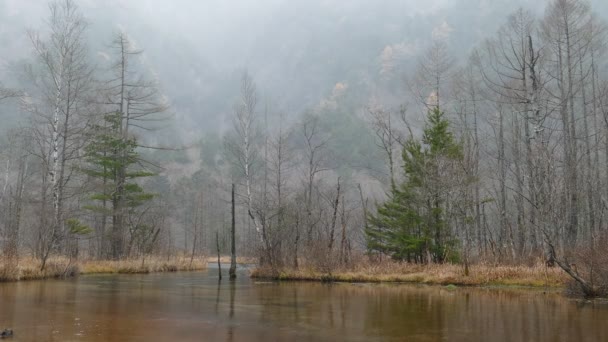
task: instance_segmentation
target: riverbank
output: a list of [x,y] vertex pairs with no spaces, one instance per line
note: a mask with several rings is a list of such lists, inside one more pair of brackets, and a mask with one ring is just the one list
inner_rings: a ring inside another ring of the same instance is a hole
[[[257,263],[259,259],[258,258],[250,257],[245,257],[237,256],[236,260],[237,264],[245,264],[250,265],[257,264]],[[231,256],[221,256],[220,259],[220,263],[223,264],[230,264],[231,262]],[[207,258],[207,262],[216,264],[217,262],[217,256],[212,256]]]
[[16,267],[7,267],[0,262],[0,282],[5,281],[33,280],[68,277],[72,277],[81,274],[140,274],[160,272],[195,271],[207,269],[207,257],[198,257],[191,260],[190,257],[174,257],[170,258],[162,257],[147,257],[144,259],[131,259],[115,261],[113,260],[85,260],[71,261],[67,258],[59,257],[48,259],[45,270],[40,270],[41,264],[40,260],[32,258],[24,258],[20,259]]
[[277,273],[265,268],[257,268],[250,273],[253,278],[258,278],[291,281],[324,281],[347,282],[383,283],[411,283],[441,285],[474,286],[515,286],[538,287],[563,287],[568,280],[568,276],[558,267],[549,268],[542,264],[531,266],[520,266],[479,264],[470,266],[467,276],[462,265],[448,264],[440,264],[422,265],[384,261],[380,263],[373,263],[365,262],[349,268],[338,268],[329,272],[323,272],[311,267],[302,267],[298,270],[292,269],[283,269]]

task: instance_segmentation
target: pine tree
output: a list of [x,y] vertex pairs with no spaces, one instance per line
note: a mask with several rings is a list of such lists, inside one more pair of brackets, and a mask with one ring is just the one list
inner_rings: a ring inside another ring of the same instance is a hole
[[[122,122],[121,114],[117,112],[105,116],[103,125],[95,126],[93,130],[95,134],[86,148],[86,160],[89,166],[82,171],[90,177],[97,180],[97,191],[91,195],[90,199],[94,203],[84,208],[102,215],[102,234],[106,234],[105,225],[108,216],[112,216],[112,227],[110,235],[110,240],[112,251],[112,257],[116,259],[121,257],[123,253],[123,239],[125,234],[123,225],[116,222],[119,215],[123,216],[153,198],[153,194],[146,192],[135,180],[145,177],[149,177],[156,174],[137,167],[141,161],[137,150],[137,140],[133,137],[126,137],[119,132]],[[121,180],[123,176],[126,180],[123,185]]]
[[371,215],[366,233],[369,250],[384,253],[395,259],[419,262],[428,261],[443,262],[454,243],[447,228],[445,216],[445,199],[448,192],[455,186],[460,186],[451,181],[458,171],[455,164],[463,159],[461,144],[456,141],[449,129],[449,123],[444,117],[444,113],[436,108],[429,112],[422,140],[410,139],[404,146],[402,155],[404,172],[407,180],[396,189],[392,190],[389,200],[380,206],[376,215]]
[[420,262],[424,246],[426,242],[424,236],[421,231],[422,225],[421,218],[415,206],[415,198],[412,192],[402,186],[403,189],[393,189],[390,199],[378,208],[378,213],[369,217],[366,233],[369,250],[383,253],[389,255],[394,259]]

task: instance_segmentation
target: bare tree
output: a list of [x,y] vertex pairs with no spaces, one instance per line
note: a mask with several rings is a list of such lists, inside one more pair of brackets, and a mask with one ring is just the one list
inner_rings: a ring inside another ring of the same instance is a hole
[[50,151],[48,170],[53,207],[53,219],[42,253],[42,270],[45,266],[47,258],[55,244],[64,240],[67,236],[64,213],[65,188],[70,176],[66,171],[68,162],[74,159],[81,145],[85,125],[75,123],[82,118],[86,100],[86,95],[90,82],[91,71],[87,64],[87,53],[84,36],[87,25],[72,0],[62,0],[49,3],[50,17],[48,23],[48,36],[45,40],[38,33],[28,32],[42,73],[37,75],[40,81],[43,100],[50,102],[50,115],[44,113],[42,108],[29,106],[47,120],[50,134]]
[[332,214],[331,218],[331,222],[328,228],[328,247],[329,253],[331,253],[335,242],[335,230],[338,217],[338,214],[341,196],[341,189],[340,178],[338,178],[336,188],[335,195],[335,199],[330,199],[333,214]]
[[579,226],[579,196],[578,179],[579,175],[578,164],[578,139],[577,128],[578,116],[575,110],[576,103],[575,98],[580,91],[580,85],[575,83],[575,77],[577,54],[585,53],[580,48],[588,31],[589,25],[591,19],[589,6],[587,2],[580,0],[554,0],[549,6],[542,24],[542,29],[545,45],[550,54],[547,58],[548,73],[554,82],[553,100],[559,111],[563,129],[564,168],[566,183],[565,193],[567,198],[566,206],[568,215],[564,229],[565,233],[564,242],[569,247],[575,247]]
[[256,105],[257,107],[257,96],[256,87],[250,75],[244,71],[241,81],[240,97],[234,107],[234,130],[236,134],[235,139],[226,143],[227,148],[234,158],[236,165],[244,180],[245,194],[245,198],[247,209],[247,213],[255,229],[258,238],[261,243],[262,253],[262,261],[273,267],[273,259],[272,244],[268,234],[268,222],[266,197],[267,193],[265,187],[263,190],[263,200],[258,200],[254,186],[254,172],[257,167],[259,150],[259,134],[257,124]]
[[[479,179],[481,176],[480,172],[481,156],[480,125],[479,112],[483,109],[481,105],[483,102],[480,86],[482,83],[476,64],[476,59],[480,56],[473,54],[466,66],[458,70],[453,82],[453,97],[460,127],[456,126],[461,132],[464,151],[464,171],[469,179]],[[481,190],[482,181],[471,182],[472,188],[465,192],[463,202],[466,203],[462,209],[465,215],[473,217],[474,227],[473,232],[467,223],[462,228],[465,236],[465,240],[469,241],[476,237],[478,247],[481,255],[485,240],[481,222]]]
[[[294,162],[293,149],[289,141],[293,131],[284,128],[284,119],[283,114],[279,114],[279,127],[269,138],[269,146],[266,165],[267,165],[269,176],[273,180],[271,183],[272,192],[269,207],[274,224],[274,229],[271,229],[269,233],[275,255],[275,262],[280,263],[282,258],[283,243],[289,236],[298,227],[289,225],[286,218],[289,204],[289,190],[288,185],[289,179]],[[300,232],[295,232],[296,236]]]
[[236,259],[236,239],[235,241],[236,233],[236,220],[235,197],[235,185],[233,182],[231,189],[231,265],[229,271],[230,279],[236,279],[236,266],[237,268]]
[[450,56],[447,46],[444,40],[434,40],[431,45],[420,59],[415,73],[408,85],[415,98],[428,110],[435,108],[442,109],[448,101],[447,91],[446,89],[453,75],[453,67],[455,63],[454,59]]
[[[377,139],[377,145],[385,153],[388,163],[390,181],[391,189],[394,189],[396,185],[395,178],[395,154],[403,144],[405,140],[405,134],[399,128],[398,122],[396,123],[391,111],[388,111],[381,108],[368,108],[368,113],[372,129],[373,129]],[[401,117],[403,122],[405,123],[405,108],[401,108]]]
[[19,97],[23,95],[22,92],[13,89],[2,87],[2,84],[0,84],[0,101],[5,100],[11,98],[15,98]]
[[304,139],[304,156],[306,165],[305,178],[305,207],[306,215],[305,224],[307,229],[306,242],[310,245],[313,240],[313,232],[320,220],[313,216],[313,198],[317,177],[321,173],[328,170],[327,161],[328,156],[327,147],[330,137],[320,130],[319,117],[312,115],[305,118],[301,125],[302,134]]
[[25,192],[26,184],[31,174],[26,146],[27,142],[24,135],[17,131],[8,132],[8,142],[7,146],[3,147],[3,153],[0,153],[0,158],[6,161],[6,167],[4,171],[4,178],[0,194],[0,241],[2,241],[2,249],[3,261],[0,266],[1,277],[11,279],[17,271],[17,264],[19,253],[19,238],[22,221],[22,216],[23,210],[26,204]]
[[[138,69],[137,58],[142,52],[134,47],[125,32],[119,32],[115,36],[111,46],[116,57],[111,69],[115,77],[106,82],[105,97],[105,103],[108,107],[108,113],[117,113],[119,122],[115,126],[114,134],[126,144],[133,138],[134,130],[148,131],[152,129],[151,123],[162,120],[158,115],[169,109],[166,101],[160,92],[157,82],[148,80],[143,76],[143,72]],[[112,258],[117,259],[123,255],[125,227],[125,220],[128,210],[126,188],[129,177],[126,162],[129,158],[127,149],[123,148],[112,152],[123,161],[117,171],[113,180],[112,203],[112,228],[111,237]],[[138,160],[138,164],[150,164],[143,160]]]

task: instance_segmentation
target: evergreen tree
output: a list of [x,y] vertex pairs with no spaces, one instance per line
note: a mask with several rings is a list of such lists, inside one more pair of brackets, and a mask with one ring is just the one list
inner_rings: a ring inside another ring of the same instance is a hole
[[419,262],[422,261],[423,249],[426,243],[424,236],[421,231],[422,227],[421,217],[416,209],[415,198],[412,192],[403,185],[401,189],[393,189],[390,199],[378,208],[378,213],[369,217],[366,233],[369,250],[383,253],[389,255],[395,259]]
[[[84,173],[97,181],[96,191],[90,197],[94,204],[84,207],[102,216],[101,234],[106,234],[106,224],[108,216],[112,216],[112,227],[110,233],[110,240],[113,258],[120,258],[122,254],[124,233],[125,226],[121,222],[117,222],[117,217],[122,217],[154,197],[152,193],[146,193],[136,180],[145,177],[153,176],[155,174],[138,167],[141,161],[137,150],[137,140],[133,137],[126,137],[119,132],[122,122],[121,114],[117,112],[105,116],[103,125],[96,125],[93,130],[95,134],[86,148],[86,161],[90,167],[82,169]],[[122,182],[123,176],[126,181]]]
[[453,188],[460,185],[452,181],[458,172],[457,163],[463,161],[462,145],[456,141],[449,129],[449,123],[444,117],[444,113],[437,108],[428,112],[427,124],[421,141],[410,139],[404,146],[402,155],[404,172],[407,179],[397,188],[392,190],[389,200],[379,207],[376,215],[371,215],[366,233],[369,250],[387,254],[396,259],[418,262],[430,261],[443,262],[455,243],[447,227],[445,213],[446,197]]

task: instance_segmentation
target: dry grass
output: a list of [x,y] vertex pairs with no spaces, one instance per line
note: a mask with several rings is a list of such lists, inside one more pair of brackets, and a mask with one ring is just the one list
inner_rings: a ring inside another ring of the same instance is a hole
[[206,269],[207,265],[207,258],[196,258],[190,264],[190,258],[185,257],[169,258],[171,259],[156,257],[147,257],[144,261],[135,259],[115,261],[110,261],[96,260],[86,261],[81,263],[81,274],[117,273],[127,274],[144,273],[169,272],[186,271],[193,271]]
[[189,257],[175,257],[170,259],[157,257],[147,257],[142,264],[142,259],[133,259],[117,261],[97,260],[90,260],[70,262],[68,258],[57,257],[48,259],[44,272],[40,270],[41,264],[40,260],[32,258],[26,258],[20,259],[17,267],[6,267],[0,262],[0,281],[9,281],[43,279],[67,277],[71,277],[80,274],[128,274],[162,272],[193,271],[206,269],[207,265],[207,258],[195,258],[191,265]]
[[445,285],[482,286],[492,285],[499,286],[507,286],[560,287],[564,285],[568,279],[567,275],[557,267],[547,268],[540,262],[533,266],[516,266],[481,264],[469,266],[469,276],[464,275],[464,269],[462,265],[448,264],[441,264],[423,265],[403,263],[391,261],[385,261],[377,263],[362,262],[350,268],[338,269],[331,272],[321,272],[312,267],[304,267],[299,270],[287,269],[281,271],[277,274],[273,274],[270,270],[258,268],[251,273],[253,278],[272,278],[282,280],[357,282],[400,282]]
[[[258,261],[258,259],[253,257],[243,257],[237,256],[237,264],[256,264]],[[231,257],[229,256],[220,256],[220,262],[226,264],[232,263],[231,262]],[[217,256],[213,257],[209,257],[208,256],[207,261],[211,263],[217,263]]]
[[26,280],[43,279],[65,277],[74,276],[79,273],[79,269],[78,265],[69,262],[69,260],[64,258],[50,258],[47,262],[45,269],[41,270],[41,263],[39,260],[32,258],[24,258],[19,260],[17,265],[10,267],[0,262],[0,281],[9,281]]

